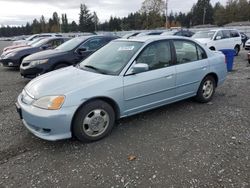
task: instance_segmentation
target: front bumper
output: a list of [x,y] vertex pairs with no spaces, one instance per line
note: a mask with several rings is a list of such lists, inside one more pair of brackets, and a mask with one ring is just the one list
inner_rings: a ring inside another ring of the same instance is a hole
[[245,44],[245,50],[250,50],[250,44]]
[[34,78],[38,76],[46,73],[47,71],[47,70],[46,66],[42,65],[32,66],[31,67],[30,62],[23,62],[20,67],[20,72],[21,76],[25,77],[26,78]]
[[6,67],[19,67],[20,65],[20,64],[19,60],[11,59],[0,59],[0,64],[1,62],[3,66]]
[[16,106],[23,123],[28,130],[36,136],[42,139],[50,141],[54,141],[58,140],[67,139],[72,137],[71,128],[71,124],[74,114],[77,109],[77,107],[76,106],[72,107],[66,107],[59,110],[51,111],[53,110],[46,110],[37,108],[27,104],[23,103],[22,99],[22,95],[21,93],[18,97],[17,104]]

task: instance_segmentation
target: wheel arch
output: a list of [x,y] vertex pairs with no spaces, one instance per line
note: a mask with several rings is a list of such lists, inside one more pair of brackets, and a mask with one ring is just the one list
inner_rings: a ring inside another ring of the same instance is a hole
[[101,96],[99,97],[95,97],[88,100],[84,102],[79,106],[75,112],[71,121],[71,131],[72,133],[73,122],[76,116],[76,115],[83,106],[88,103],[96,100],[101,100],[109,104],[113,109],[115,113],[115,118],[116,120],[120,118],[120,109],[118,104],[112,99],[108,97]]
[[211,76],[215,79],[216,87],[218,86],[219,79],[217,74],[213,72],[209,73],[202,79],[204,79],[209,76]]

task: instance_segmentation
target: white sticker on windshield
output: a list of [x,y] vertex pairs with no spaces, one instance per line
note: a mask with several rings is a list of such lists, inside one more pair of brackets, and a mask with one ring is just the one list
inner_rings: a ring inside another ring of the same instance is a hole
[[120,51],[132,51],[134,48],[134,46],[123,46],[125,47],[121,47],[117,50]]

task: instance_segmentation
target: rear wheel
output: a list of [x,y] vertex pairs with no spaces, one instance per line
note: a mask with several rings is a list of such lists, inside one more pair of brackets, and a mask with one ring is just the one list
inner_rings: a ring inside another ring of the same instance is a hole
[[201,83],[201,84],[198,90],[197,94],[195,98],[198,102],[205,103],[206,103],[212,100],[213,96],[215,92],[216,86],[215,80],[212,76],[209,76],[205,77]]
[[73,124],[72,130],[75,137],[81,141],[86,142],[96,141],[101,139],[110,133],[115,123],[115,113],[112,107],[107,103],[101,100],[96,100],[88,103],[82,106],[78,111],[74,119]]

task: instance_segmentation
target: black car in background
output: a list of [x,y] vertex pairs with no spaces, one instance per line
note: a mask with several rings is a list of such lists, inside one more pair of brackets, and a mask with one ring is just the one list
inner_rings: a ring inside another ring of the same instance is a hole
[[39,75],[55,70],[72,65],[74,65],[86,58],[91,54],[111,41],[119,37],[113,36],[107,36],[94,35],[88,36],[78,37],[70,40],[53,50],[49,50],[31,55],[24,59],[20,67],[20,72],[23,77],[29,78],[33,78]]
[[65,42],[65,41],[69,40],[69,38],[59,37],[50,37],[41,40],[38,42],[30,46],[19,48],[2,53],[2,54],[0,57],[0,62],[6,67],[19,67],[23,59],[28,56],[37,52],[44,51],[44,50],[53,49]]

